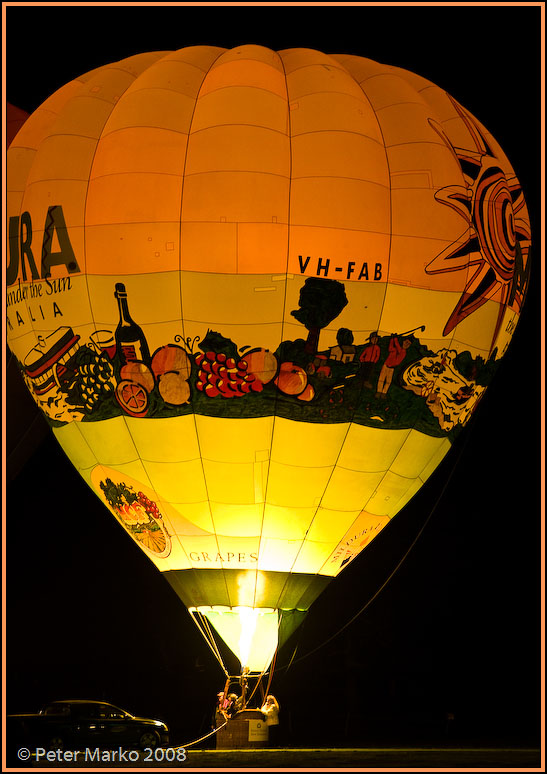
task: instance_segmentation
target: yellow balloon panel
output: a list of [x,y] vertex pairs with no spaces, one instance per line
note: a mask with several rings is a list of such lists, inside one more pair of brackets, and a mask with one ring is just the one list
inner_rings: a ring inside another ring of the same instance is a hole
[[[385,472],[381,470],[369,472],[349,470],[338,465],[333,471],[324,495],[322,499],[322,505],[328,509],[335,509],[342,506],[349,511],[360,510],[368,501],[382,481]],[[344,492],[343,503],[340,499],[340,492]]]
[[273,462],[289,467],[308,467],[323,468],[332,467],[336,462],[347,436],[350,426],[344,423],[330,425],[308,424],[302,427],[289,420],[277,417],[275,422],[274,433],[271,446],[271,457]]
[[293,564],[291,572],[305,574],[313,574],[317,572],[317,568],[321,567],[335,548],[336,542],[322,542],[306,539],[302,545],[296,558]]
[[[202,291],[203,275],[197,272],[193,273],[185,272],[181,277],[185,319],[205,324],[208,320],[210,326],[237,326],[267,323],[278,323],[282,319],[285,296],[283,281],[274,280],[270,275],[208,275],[208,293]],[[277,336],[282,333],[278,329]]]
[[396,474],[410,479],[414,479],[422,475],[424,468],[428,464],[429,460],[437,454],[440,447],[444,446],[444,439],[433,438],[422,433],[412,430],[408,435],[401,447],[399,452],[389,468]]
[[181,536],[181,541],[185,541],[183,536],[190,535],[198,535],[214,532],[214,524],[212,518],[212,505],[207,499],[206,501],[191,503],[187,502],[179,503],[171,503],[179,515],[179,517],[173,517],[172,521],[177,535]]
[[[483,357],[487,358],[489,354],[492,343],[492,338],[491,331],[495,330],[498,320],[500,312],[500,304],[492,300],[488,300],[481,308],[476,311],[474,324],[467,318],[462,321],[453,335],[452,346],[459,351],[467,350],[480,353]],[[500,325],[500,333],[502,328]]]
[[[401,330],[401,325],[410,318],[418,326],[427,312],[427,323],[425,332],[433,341],[442,340],[442,328],[450,309],[455,301],[443,293],[436,293],[430,290],[412,288],[402,282],[395,281],[389,284],[386,290],[380,325],[381,332],[393,332]],[[424,308],[424,301],[428,304]]]
[[[210,495],[212,523],[216,532],[227,536],[256,537],[260,535],[263,527],[263,515],[264,509],[263,504],[260,500],[255,503],[256,498],[253,492],[252,503],[246,503],[242,496],[241,501],[230,503],[223,500],[215,502],[214,495]],[[226,492],[221,492],[219,496],[224,497]]]
[[272,461],[270,465],[267,494],[268,502],[279,506],[309,508],[319,506],[320,498],[326,486],[332,471],[332,467],[320,467],[312,468],[281,465]]
[[249,418],[243,423],[237,420],[203,416],[197,416],[193,419],[199,441],[200,454],[203,458],[214,462],[251,463],[259,463],[267,460],[270,454],[270,449],[274,424],[274,417]]
[[317,508],[313,507],[278,506],[269,501],[265,503],[262,527],[262,538],[261,548],[264,548],[264,542],[269,543],[268,539],[275,539],[275,545],[280,545],[285,541],[297,547],[305,537],[308,529],[314,518]]
[[208,499],[207,484],[201,459],[197,459],[179,463],[168,463],[146,462],[146,469],[155,489],[162,493],[166,499],[179,503],[188,502],[200,502]]
[[383,477],[379,485],[366,504],[366,510],[374,515],[393,517],[398,510],[398,504],[400,500],[407,492],[412,485],[412,480],[395,474],[391,471],[387,471]]
[[376,472],[386,470],[397,456],[399,450],[406,440],[410,431],[406,429],[392,429],[384,432],[380,425],[380,414],[376,427],[365,426],[354,423],[349,427],[343,448],[338,459],[338,466],[351,470],[367,472]]
[[[203,467],[207,488],[208,495],[212,501],[245,505],[255,503],[255,491],[257,487],[257,479],[262,477],[260,467],[258,467],[255,476],[255,467],[253,463],[221,463],[203,459]],[[259,491],[263,488],[259,484]]]
[[460,291],[465,282],[464,275],[457,280],[452,274],[438,274],[432,275],[423,273],[423,267],[427,265],[427,255],[435,256],[444,251],[447,247],[464,246],[467,240],[467,232],[453,242],[448,243],[445,239],[433,237],[427,242],[420,236],[414,236],[393,234],[391,239],[389,256],[390,276],[393,285],[410,285],[410,280],[406,278],[406,264],[410,261],[414,264],[422,264],[421,276],[418,270],[414,276],[413,286],[430,291],[438,290],[445,292],[454,291],[456,281],[460,282]]
[[[277,573],[291,573],[294,571],[295,563],[301,548],[302,540],[298,539],[292,540],[286,537],[282,538],[272,538],[266,537],[261,540],[260,547],[260,559],[261,569],[273,571]],[[290,530],[284,534],[290,534]]]
[[296,48],[277,53],[256,45],[233,48],[198,47],[140,55],[88,73],[57,92],[28,121],[8,152],[7,337],[29,388],[74,464],[128,534],[166,576],[188,604],[307,608],[326,580],[340,572],[411,498],[439,464],[481,400],[512,337],[528,285],[530,234],[528,215],[519,182],[498,144],[479,122],[443,90],[414,74],[364,59]]
[[355,520],[357,513],[356,511],[343,511],[324,508],[319,508],[314,517],[306,536],[306,540],[314,542],[329,542],[338,543],[341,535],[348,529]]
[[[163,327],[172,321],[178,322],[180,318],[181,296],[177,273],[162,272],[159,276],[154,275],[156,291],[161,299],[161,305],[150,304],[150,289],[149,278],[145,275],[117,276],[117,279],[125,280],[124,285],[135,301],[142,309],[141,320],[150,332],[147,336],[150,340],[149,347],[152,353],[155,349],[156,331],[155,326]],[[92,314],[97,323],[115,329],[119,315],[115,293],[115,284],[111,276],[99,276],[88,275],[88,286],[92,302]]]
[[376,516],[363,510],[351,526],[321,569],[321,574],[335,576],[366,547],[389,521],[389,516]]
[[139,456],[145,461],[170,462],[188,461],[200,458],[200,447],[196,430],[196,423],[193,417],[187,415],[173,418],[169,420],[169,427],[166,431],[162,428],[166,425],[166,419],[150,419],[146,422],[142,422],[135,418],[128,417],[126,421],[132,439]]
[[[361,472],[328,465],[334,453],[341,459],[351,460],[351,451],[344,456],[348,426],[307,424],[309,448],[316,449],[316,468],[305,467],[297,462],[306,444],[291,449],[290,421],[278,418],[276,422],[286,433],[276,435],[276,454],[282,448],[292,464],[282,465],[267,461],[267,451],[258,449],[268,443],[272,428],[272,418],[243,421],[198,417],[197,430],[193,430],[194,418],[180,417],[176,434],[164,420],[151,421],[157,462],[148,461],[138,449],[146,440],[139,429],[139,420],[127,419],[128,433],[125,437],[125,446],[119,441],[115,449],[87,430],[93,425],[78,423],[78,430],[85,430],[85,444],[72,424],[56,432],[61,443],[78,467],[85,468],[101,459],[90,476],[95,488],[104,489],[109,479],[117,486],[120,504],[129,493],[145,491],[147,498],[161,508],[168,535],[176,537],[184,550],[180,565],[170,551],[154,552],[153,559],[166,570],[210,564],[241,569],[252,561],[258,570],[276,570],[274,559],[285,551],[285,557],[277,571],[319,572],[328,552],[332,553],[353,525],[361,522],[362,504],[383,523],[396,511],[398,503],[411,487],[415,492],[430,461],[449,446],[444,439],[433,439],[413,431],[398,438],[391,454],[385,455],[385,469],[379,469],[380,457],[372,455],[370,464],[376,466],[375,472]],[[223,459],[229,460],[235,433],[241,433],[246,440],[237,448],[239,461],[210,461],[205,457],[210,452],[221,458],[222,446],[214,444],[215,425],[218,436],[227,440]],[[202,457],[179,462],[162,460],[196,451],[200,445]],[[184,440],[178,453],[168,444],[171,436],[180,437]],[[121,438],[111,423],[109,428],[111,437]],[[262,462],[244,462],[260,456],[266,457]],[[287,505],[277,505],[277,497],[287,500]],[[303,506],[306,498],[314,502]],[[382,432],[376,431],[376,443]],[[159,562],[169,556],[169,562]]]

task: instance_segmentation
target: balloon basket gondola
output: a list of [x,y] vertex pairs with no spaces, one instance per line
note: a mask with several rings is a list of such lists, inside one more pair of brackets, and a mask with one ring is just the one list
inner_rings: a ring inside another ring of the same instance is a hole
[[225,726],[219,729],[216,735],[216,749],[249,748],[262,748],[267,747],[269,742],[268,729],[262,713],[259,709],[244,709],[229,719]]

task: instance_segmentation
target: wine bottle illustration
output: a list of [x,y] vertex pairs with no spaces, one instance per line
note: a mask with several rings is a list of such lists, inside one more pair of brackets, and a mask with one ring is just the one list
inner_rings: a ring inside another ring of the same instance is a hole
[[116,283],[115,290],[115,296],[118,302],[119,312],[119,322],[115,332],[116,350],[122,365],[130,361],[138,360],[146,363],[150,363],[150,357],[148,345],[143,330],[132,318],[129,311],[126,289],[124,283]]

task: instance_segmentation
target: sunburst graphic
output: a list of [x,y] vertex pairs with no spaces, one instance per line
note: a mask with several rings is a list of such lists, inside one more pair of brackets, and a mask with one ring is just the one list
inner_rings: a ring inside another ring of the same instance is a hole
[[467,128],[475,146],[474,150],[454,148],[439,125],[430,122],[457,159],[464,177],[464,184],[445,187],[435,194],[436,199],[456,211],[465,222],[466,228],[462,235],[431,261],[424,270],[429,274],[467,270],[468,277],[460,298],[445,325],[443,335],[447,335],[462,321],[493,297],[499,298],[499,312],[491,343],[490,352],[494,348],[506,308],[514,305],[520,310],[527,289],[529,273],[530,224],[521,185],[516,177],[506,177],[483,133],[470,115],[454,99],[450,98]]

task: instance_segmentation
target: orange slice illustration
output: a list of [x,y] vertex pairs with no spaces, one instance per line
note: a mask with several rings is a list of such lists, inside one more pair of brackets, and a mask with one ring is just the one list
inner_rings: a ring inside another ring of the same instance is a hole
[[129,380],[122,380],[118,385],[116,389],[116,398],[125,412],[135,417],[142,417],[146,415],[148,408],[148,393],[141,385]]

